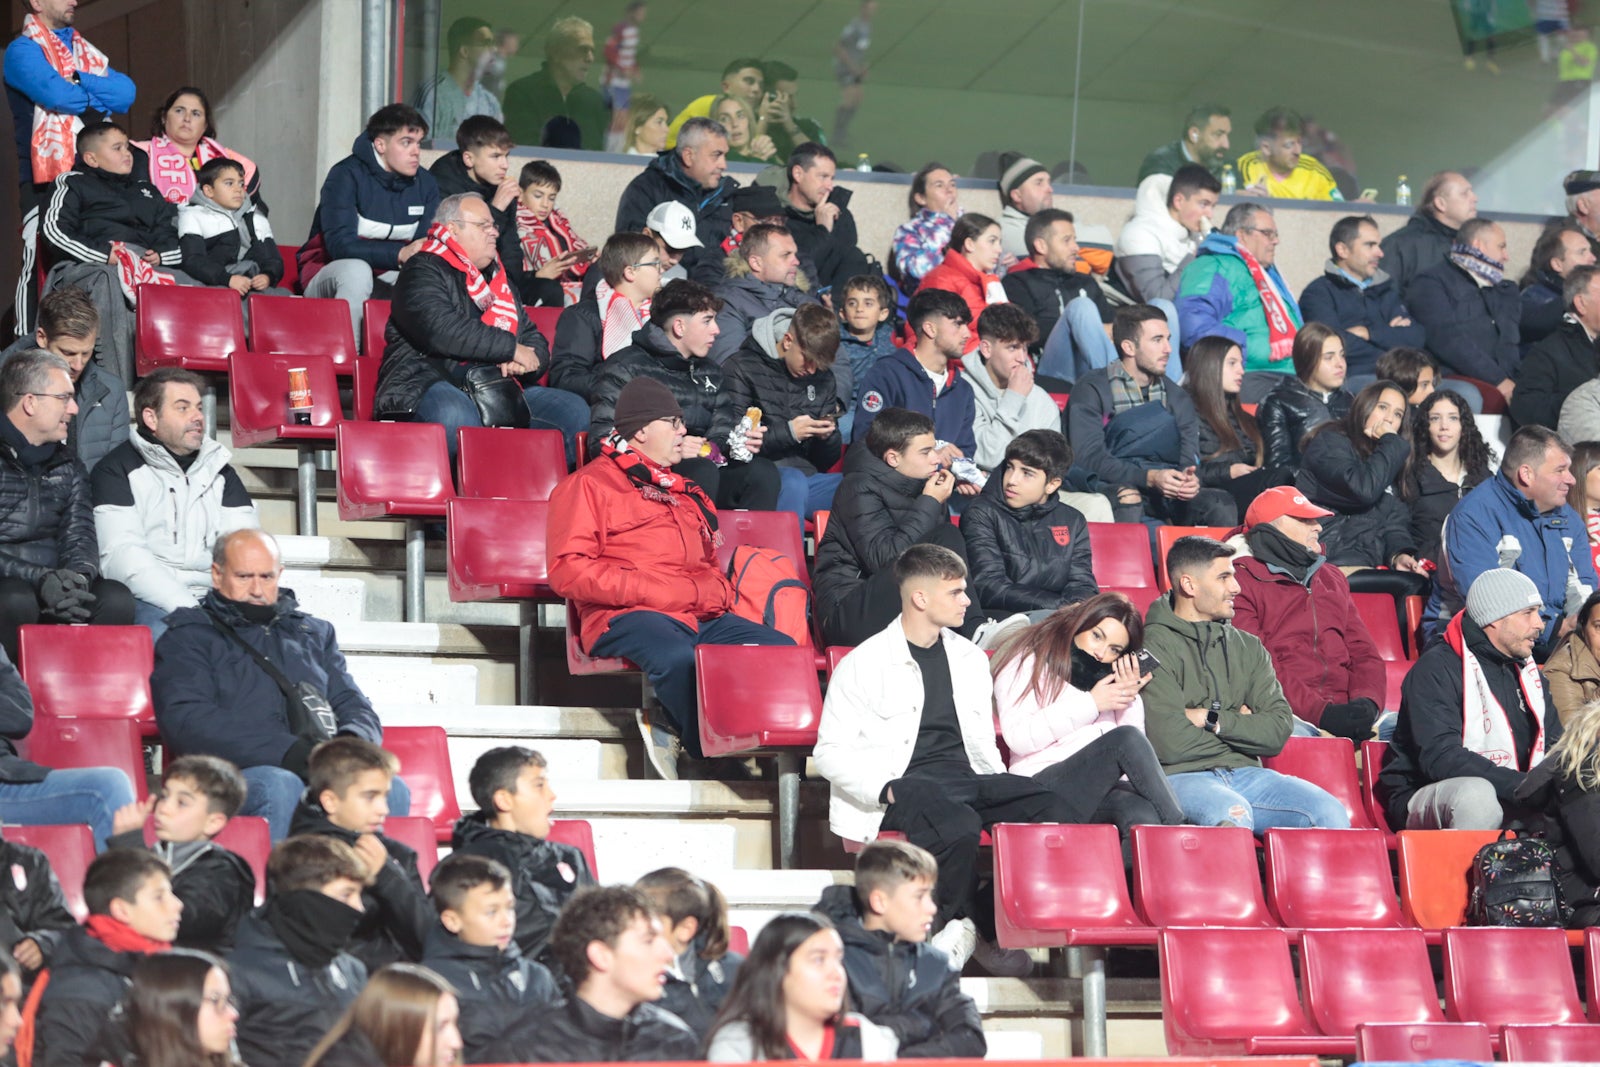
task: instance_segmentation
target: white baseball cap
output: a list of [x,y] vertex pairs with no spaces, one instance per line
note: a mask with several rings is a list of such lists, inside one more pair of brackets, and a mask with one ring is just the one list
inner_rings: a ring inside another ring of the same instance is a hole
[[646,226],[665,241],[672,248],[679,251],[695,247],[704,247],[697,234],[695,216],[685,205],[676,201],[667,201],[658,204],[652,209],[646,220]]

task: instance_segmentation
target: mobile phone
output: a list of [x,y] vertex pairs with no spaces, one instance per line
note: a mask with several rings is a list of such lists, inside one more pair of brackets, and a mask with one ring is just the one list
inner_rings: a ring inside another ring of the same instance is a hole
[[1140,676],[1152,674],[1159,665],[1159,659],[1147,649],[1141,649],[1136,656]]
[[1376,201],[1378,193],[1377,188],[1363,188],[1360,193],[1360,199],[1366,201]]
[[821,417],[825,419],[835,421],[842,417],[845,412],[845,406],[842,401],[836,398],[835,403]]
[[588,262],[596,258],[600,250],[597,246],[588,246],[575,252],[575,263],[581,263]]

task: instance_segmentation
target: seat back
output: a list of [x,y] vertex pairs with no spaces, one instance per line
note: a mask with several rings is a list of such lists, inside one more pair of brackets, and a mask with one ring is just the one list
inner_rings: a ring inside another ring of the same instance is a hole
[[1461,1061],[1485,1063],[1493,1060],[1492,1038],[1487,1027],[1476,1023],[1462,1024],[1438,1022],[1409,1024],[1371,1023],[1358,1025],[1356,1029],[1357,1060],[1373,1062]]
[[1588,1017],[1591,1022],[1600,1022],[1600,927],[1591,927],[1584,930],[1585,990],[1587,991]]
[[1388,821],[1384,807],[1376,791],[1378,778],[1388,747],[1386,742],[1374,740],[1362,741],[1360,767],[1363,798],[1371,824],[1384,832],[1388,836],[1391,847],[1397,847],[1394,838],[1394,832]]
[[551,820],[548,840],[574,846],[582,852],[591,873],[598,883],[600,879],[596,858],[592,825],[588,820]]
[[368,299],[363,304],[362,352],[365,356],[381,358],[385,347],[385,331],[390,314],[391,304],[390,300]]
[[1134,857],[1134,899],[1138,912],[1149,926],[1187,926],[1277,927],[1267,909],[1258,872],[1254,839],[1250,831],[1239,827],[1205,827],[1140,825],[1132,829]]
[[1575,1063],[1600,1063],[1600,1027],[1584,1024],[1507,1025],[1502,1031],[1502,1051],[1506,1062]]
[[741,926],[729,926],[729,950],[743,956],[748,956],[750,939],[747,930]]
[[795,566],[799,578],[810,588],[810,580],[800,525],[793,513],[740,510],[718,512],[719,528],[723,541],[717,550],[719,566],[726,570],[735,548],[745,546],[766,548],[786,555]]
[[162,366],[181,365],[196,370],[226,371],[232,354],[247,349],[241,303],[237,293],[225,287],[148,285],[140,287],[136,311],[135,351],[137,372],[141,377]]
[[61,888],[68,910],[81,922],[88,914],[83,892],[84,876],[97,853],[91,828],[83,824],[57,825],[9,825],[0,826],[0,836],[13,843],[34,848],[44,853]]
[[295,354],[313,353],[328,356],[337,368],[348,368],[356,357],[357,349],[352,329],[349,303],[339,299],[263,295],[258,293],[250,295],[250,348],[253,352]]
[[[342,418],[339,394],[333,364],[327,356],[241,353],[232,361],[229,377],[231,430],[234,447],[244,447],[281,440],[333,440],[336,425]],[[309,425],[294,424],[289,407],[289,372],[291,368],[305,368],[312,395],[313,408]]]
[[51,769],[110,767],[121,770],[128,775],[137,799],[143,801],[148,796],[139,722],[131,719],[61,719],[36,714],[28,739],[28,758]]
[[524,309],[533,325],[544,337],[547,342],[553,342],[555,335],[558,320],[564,308],[557,307],[537,306]]
[[1467,872],[1478,849],[1498,839],[1498,831],[1432,830],[1405,830],[1398,834],[1398,864],[1402,911],[1409,923],[1424,929],[1434,930],[1461,926],[1464,921],[1468,898]]
[[425,892],[430,888],[432,873],[438,862],[438,842],[434,825],[426,816],[390,816],[385,818],[383,831],[386,836],[415,850],[417,857],[418,872]]
[[1275,828],[1265,831],[1268,900],[1283,925],[1294,928],[1374,927],[1391,929],[1403,925],[1391,877],[1388,852],[1383,835],[1378,830],[1289,829]]
[[1320,787],[1338,799],[1345,809],[1353,828],[1371,828],[1372,824],[1366,810],[1355,765],[1355,754],[1352,742],[1342,737],[1295,737],[1291,736],[1278,755],[1263,759],[1264,766],[1279,773],[1306,780]]
[[411,792],[411,814],[427,817],[435,826],[437,840],[448,841],[455,823],[461,815],[451,769],[445,730],[438,726],[386,727],[383,731],[383,746],[400,760],[400,774]]
[[149,677],[154,665],[150,628],[140,626],[94,626],[28,625],[18,628],[18,668],[32,695],[36,715],[55,718],[128,719],[153,727],[154,719]]
[[1403,661],[1385,660],[1384,664],[1386,676],[1384,711],[1398,711],[1402,697],[1402,685],[1414,661]]
[[1443,1021],[1424,935],[1416,929],[1307,929],[1302,937],[1301,968],[1307,1011],[1315,1025],[1326,1035],[1352,1035],[1362,1022],[1421,1023]]
[[1352,599],[1380,657],[1387,661],[1403,661],[1409,659],[1402,638],[1394,597],[1384,593],[1352,593]]
[[255,878],[255,900],[258,905],[265,899],[266,883],[266,868],[272,845],[269,824],[263,816],[240,816],[231,817],[219,834],[213,839],[214,843],[238,855],[248,863]]
[[1442,955],[1445,980],[1446,1017],[1449,1021],[1486,1023],[1494,1033],[1509,1023],[1577,1023],[1585,1018],[1577,990],[1564,930],[1557,928],[1463,927],[1444,930]]
[[429,423],[389,423],[341,421],[336,428],[339,517],[347,522],[387,515],[426,517],[443,516],[446,503],[454,494],[443,426]]
[[1179,538],[1191,535],[1207,536],[1222,541],[1230,532],[1229,528],[1217,527],[1179,526],[1163,525],[1156,527],[1156,557],[1154,562],[1159,588],[1164,592],[1171,589],[1170,579],[1166,572],[1166,557],[1172,546]]
[[458,464],[461,495],[465,497],[547,501],[556,484],[567,474],[564,442],[561,433],[555,430],[484,427],[464,427],[459,430]]
[[1105,932],[1112,941],[1116,931],[1147,930],[1134,911],[1128,894],[1118,831],[1109,824],[1064,825],[1003,823],[993,827],[994,855],[995,922],[999,944],[1005,948],[1055,947],[1071,943],[1074,931]]
[[1132,588],[1156,588],[1156,577],[1149,545],[1148,529],[1141,523],[1103,523],[1087,522],[1095,577],[1102,587],[1114,587],[1125,590]]
[[460,602],[506,598],[549,598],[548,569],[545,551],[549,511],[548,501],[453,498],[447,504],[447,577],[451,600]]
[[381,357],[373,357],[361,356],[353,364],[351,370],[352,400],[353,418],[360,421],[372,421],[375,413],[375,398]]
[[853,651],[853,646],[828,646],[824,651],[827,672],[830,677],[837,670],[839,665],[848,653]]
[[1245,1052],[1248,1038],[1262,1036],[1300,1036],[1314,1033],[1299,1002],[1286,932],[1280,929],[1233,929],[1175,928],[1160,930],[1158,944],[1163,1019],[1169,1056],[1237,1055]]
[[778,748],[813,748],[823,706],[814,653],[806,646],[755,646],[699,644],[695,647],[696,683],[700,712],[700,736],[706,757],[751,753]]

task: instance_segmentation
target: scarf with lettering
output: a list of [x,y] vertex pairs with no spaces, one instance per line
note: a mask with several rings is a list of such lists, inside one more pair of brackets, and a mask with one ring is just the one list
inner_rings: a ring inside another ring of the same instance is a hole
[[[50,111],[36,105],[34,109],[30,151],[33,182],[38,183],[52,182],[55,178],[71,169],[76,156],[76,136],[84,124],[79,116]],[[104,75],[109,68],[107,56],[84,39],[81,33],[73,32],[70,48],[53,32],[46,28],[35,14],[28,13],[23,21],[22,35],[38,44],[50,66],[63,78],[70,81],[77,72]]]
[[120,286],[130,308],[137,306],[137,287],[144,284],[176,285],[177,281],[172,275],[159,272],[123,242],[113,241],[111,245],[112,262],[116,269]]
[[1241,245],[1236,245],[1236,251],[1247,268],[1258,291],[1269,331],[1269,362],[1278,362],[1292,357],[1293,342],[1299,326],[1297,311],[1284,297],[1273,280],[1255,257]]
[[481,311],[481,320],[488,326],[517,334],[519,322],[519,308],[497,253],[495,261],[497,269],[489,279],[470,259],[444,223],[434,223],[429,228],[419,252],[436,255],[465,276],[468,296]]
[[255,177],[256,165],[246,157],[225,148],[212,138],[201,138],[192,157],[164,135],[157,135],[146,141],[133,143],[144,150],[149,155],[149,179],[168,203],[179,204],[187,203],[197,190],[196,173],[200,167],[214,159],[225,158],[235,161],[243,168],[247,188]]
[[633,334],[644,326],[648,319],[651,303],[648,298],[636,307],[631,300],[614,290],[605,280],[601,279],[597,284],[596,297],[602,321],[602,360],[632,343]]
[[686,496],[699,508],[703,521],[702,536],[713,547],[721,543],[715,506],[700,484],[669,468],[661,466],[630,447],[614,430],[600,445],[601,455],[615,463],[638,488],[645,499],[679,507],[679,497]]

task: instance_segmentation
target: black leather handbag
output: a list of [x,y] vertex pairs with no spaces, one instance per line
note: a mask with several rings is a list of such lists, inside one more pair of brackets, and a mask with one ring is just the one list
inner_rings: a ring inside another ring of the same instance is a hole
[[470,367],[466,372],[461,386],[478,408],[483,425],[489,427],[530,428],[531,416],[523,395],[523,389],[517,376],[504,376],[497,364],[481,364]]

